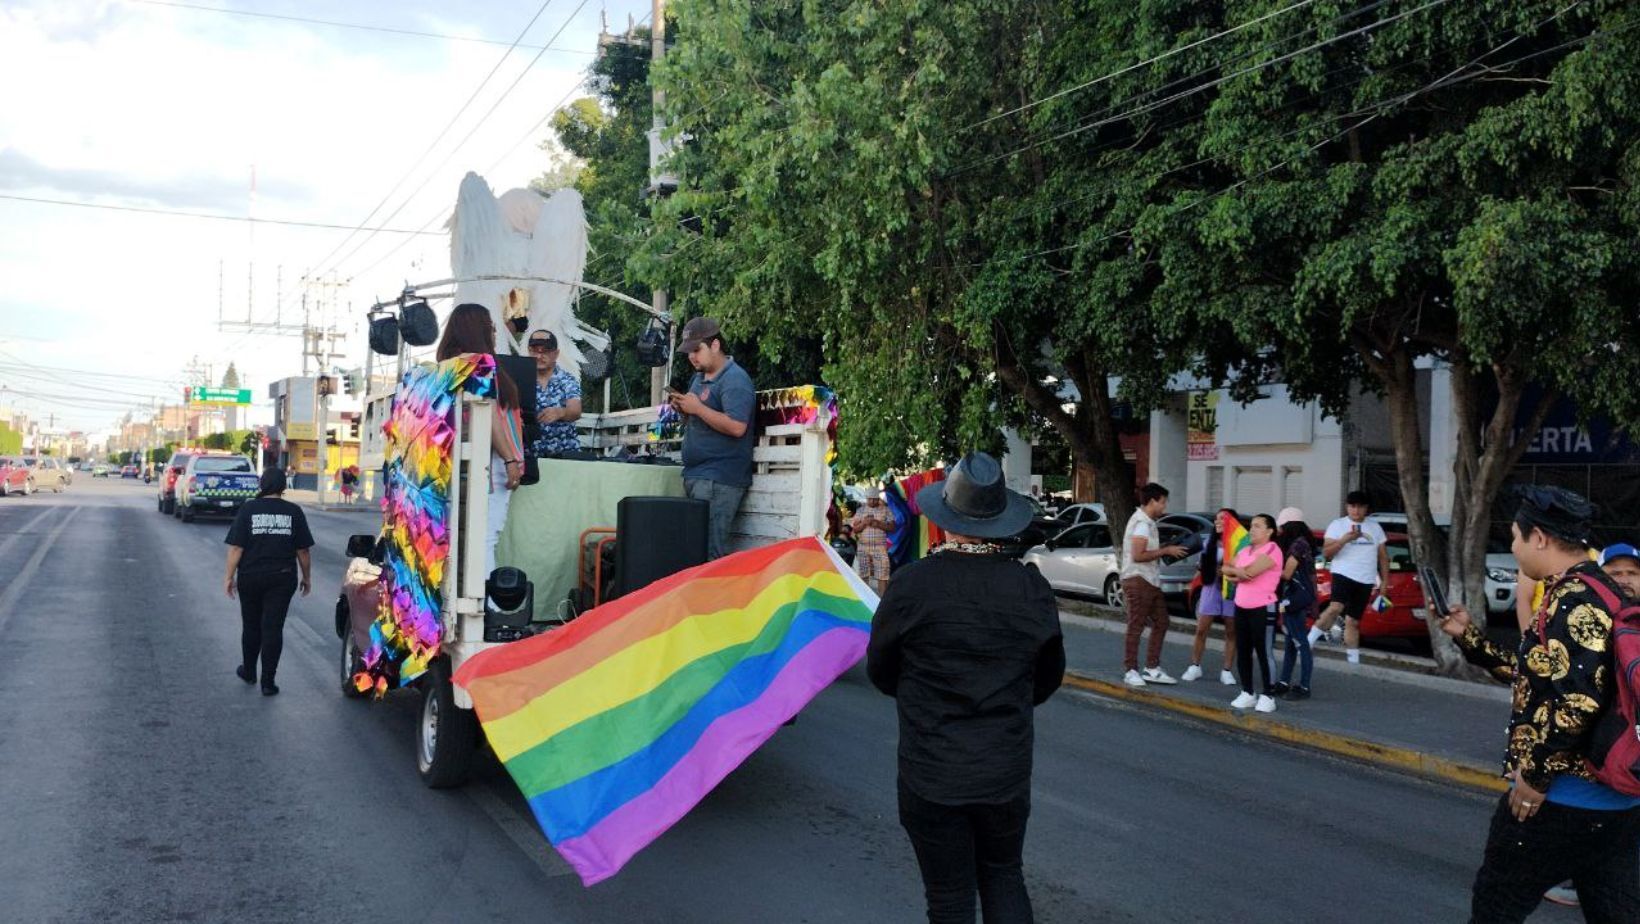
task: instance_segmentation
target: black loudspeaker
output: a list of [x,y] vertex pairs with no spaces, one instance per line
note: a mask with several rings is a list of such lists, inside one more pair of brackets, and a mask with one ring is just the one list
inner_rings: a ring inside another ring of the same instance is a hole
[[439,339],[439,329],[436,315],[424,300],[405,303],[400,311],[399,332],[405,342],[413,346],[424,346],[431,345]]
[[622,499],[618,505],[614,595],[619,596],[641,588],[657,580],[706,562],[709,508],[706,501],[675,497],[651,497],[635,496]]
[[370,349],[378,354],[388,356],[398,356],[400,347],[399,323],[397,318],[391,315],[377,315],[370,318],[368,336]]

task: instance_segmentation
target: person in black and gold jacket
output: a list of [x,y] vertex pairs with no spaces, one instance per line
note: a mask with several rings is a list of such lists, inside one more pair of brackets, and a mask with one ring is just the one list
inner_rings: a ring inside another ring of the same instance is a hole
[[1597,783],[1587,760],[1590,732],[1616,692],[1611,640],[1612,612],[1590,584],[1601,581],[1620,600],[1623,592],[1586,554],[1592,508],[1583,497],[1557,487],[1527,486],[1512,526],[1514,554],[1523,574],[1545,582],[1548,589],[1533,621],[1526,626],[1518,651],[1511,652],[1487,640],[1462,606],[1455,606],[1441,628],[1455,639],[1468,660],[1514,688],[1504,769],[1511,786],[1493,815],[1483,861],[1472,888],[1472,922],[1521,922],[1536,908],[1547,888],[1569,879],[1574,881],[1587,921],[1640,921],[1640,801]]

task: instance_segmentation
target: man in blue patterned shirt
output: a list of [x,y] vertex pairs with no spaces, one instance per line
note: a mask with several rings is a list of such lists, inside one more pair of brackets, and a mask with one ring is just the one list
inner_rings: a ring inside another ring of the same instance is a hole
[[559,345],[555,334],[545,329],[538,329],[530,333],[528,347],[536,366],[536,405],[540,434],[530,447],[531,454],[540,458],[581,450],[574,422],[582,413],[581,387],[577,379],[558,365]]

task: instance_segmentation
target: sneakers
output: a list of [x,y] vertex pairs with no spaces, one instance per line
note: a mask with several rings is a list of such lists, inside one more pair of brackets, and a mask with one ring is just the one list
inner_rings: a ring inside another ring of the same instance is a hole
[[1234,709],[1246,709],[1255,705],[1259,699],[1249,692],[1243,692],[1229,705]]
[[1273,698],[1283,696],[1291,689],[1290,684],[1285,681],[1279,681],[1267,687],[1265,694]]
[[1123,682],[1130,687],[1143,687],[1147,685],[1146,681],[1137,670],[1128,670],[1123,677]]
[[1309,688],[1302,686],[1294,686],[1286,693],[1285,698],[1290,701],[1300,701],[1309,699],[1311,696],[1311,692]]
[[1146,668],[1143,673],[1143,680],[1148,684],[1172,685],[1179,682],[1159,667]]
[[1227,686],[1233,686],[1237,685],[1237,680],[1233,672],[1228,669],[1222,669],[1220,675],[1220,684]]
[[1568,882],[1550,889],[1544,894],[1544,899],[1554,904],[1569,907],[1579,907],[1579,901],[1577,892]]
[[1261,695],[1256,699],[1255,711],[1262,713],[1273,713],[1276,709],[1276,705],[1274,699],[1267,695]]
[[1203,672],[1199,665],[1191,664],[1187,668],[1183,673],[1180,679],[1186,682],[1191,682],[1199,679],[1203,676]]

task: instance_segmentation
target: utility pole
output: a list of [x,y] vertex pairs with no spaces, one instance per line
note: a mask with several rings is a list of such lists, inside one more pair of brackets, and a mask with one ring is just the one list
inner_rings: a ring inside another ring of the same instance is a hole
[[[661,133],[664,127],[662,113],[665,97],[655,78],[658,66],[664,57],[666,29],[664,14],[664,0],[652,0],[650,81],[652,88],[652,126],[650,134],[650,188],[658,198],[666,193],[660,181]],[[650,405],[657,406],[661,404],[670,374],[670,362],[665,367],[651,369]],[[657,313],[666,313],[669,302],[668,291],[656,287],[652,293],[652,305]],[[668,346],[667,356],[670,361],[674,326],[669,321],[665,327]]]

